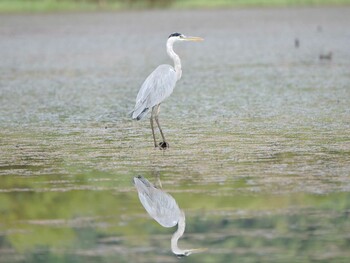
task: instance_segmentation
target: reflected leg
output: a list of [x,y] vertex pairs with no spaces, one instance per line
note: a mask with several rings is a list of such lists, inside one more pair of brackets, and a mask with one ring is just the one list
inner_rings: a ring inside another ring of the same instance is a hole
[[159,171],[156,171],[156,176],[155,174],[156,178],[156,183],[155,184],[156,188],[161,189],[162,189],[162,184],[160,179],[160,175]]

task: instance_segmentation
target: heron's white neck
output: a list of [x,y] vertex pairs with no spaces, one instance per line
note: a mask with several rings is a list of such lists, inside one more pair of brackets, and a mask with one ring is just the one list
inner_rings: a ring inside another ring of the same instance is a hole
[[171,239],[171,249],[174,254],[180,256],[188,256],[193,253],[199,253],[204,251],[208,249],[205,248],[191,249],[180,249],[178,246],[178,241],[180,237],[184,234],[186,222],[185,224],[185,215],[183,210],[180,210],[180,217],[178,223],[178,229],[173,235]]
[[173,235],[171,239],[171,249],[174,254],[179,255],[184,255],[186,250],[180,249],[178,246],[178,241],[180,237],[184,234],[186,222],[185,224],[185,215],[183,211],[181,209],[181,214],[178,223],[178,228],[176,232]]
[[174,63],[174,67],[176,72],[177,78],[178,81],[181,77],[182,73],[181,65],[181,61],[178,55],[174,52],[173,48],[174,40],[170,38],[169,38],[167,42],[167,52],[169,56],[173,59]]

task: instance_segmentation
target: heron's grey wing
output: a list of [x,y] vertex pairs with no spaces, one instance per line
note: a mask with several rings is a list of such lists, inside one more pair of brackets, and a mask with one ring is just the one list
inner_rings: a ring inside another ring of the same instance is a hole
[[172,227],[176,225],[178,223],[180,215],[180,209],[174,198],[169,194],[159,189],[156,189],[155,196],[156,194],[156,200],[155,204],[156,210],[156,215],[157,215],[154,219],[161,225],[164,227]]
[[160,103],[168,97],[172,93],[175,86],[177,80],[176,73],[173,67],[169,65],[160,65],[148,76],[142,85],[139,91],[136,99],[136,103],[133,111],[132,118],[137,120],[141,119],[156,105]]
[[161,190],[156,188],[151,184],[144,178],[134,178],[135,185],[138,192],[139,198],[142,204],[150,216],[154,219],[161,225],[164,227],[173,227],[178,223],[181,212],[175,200],[172,196],[165,192]]

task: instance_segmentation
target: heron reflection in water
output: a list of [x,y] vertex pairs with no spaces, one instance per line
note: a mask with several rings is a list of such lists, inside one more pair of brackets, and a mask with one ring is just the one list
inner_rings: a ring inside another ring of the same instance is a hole
[[154,219],[161,225],[168,228],[178,225],[178,229],[173,235],[171,239],[171,249],[174,254],[178,256],[188,256],[193,253],[199,253],[206,250],[202,248],[198,249],[182,249],[178,247],[178,241],[180,237],[184,234],[185,228],[185,216],[184,211],[179,208],[174,198],[170,195],[162,190],[157,188],[146,179],[141,176],[137,176],[139,177],[134,177],[134,184],[138,192],[139,199],[146,210],[150,216]]

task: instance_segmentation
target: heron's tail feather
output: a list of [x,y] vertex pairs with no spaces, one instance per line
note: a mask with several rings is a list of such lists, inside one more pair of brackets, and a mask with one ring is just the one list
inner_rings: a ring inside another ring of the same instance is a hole
[[132,118],[137,120],[141,120],[149,111],[149,108],[145,108],[141,111],[141,113],[139,109],[133,111],[132,114]]

